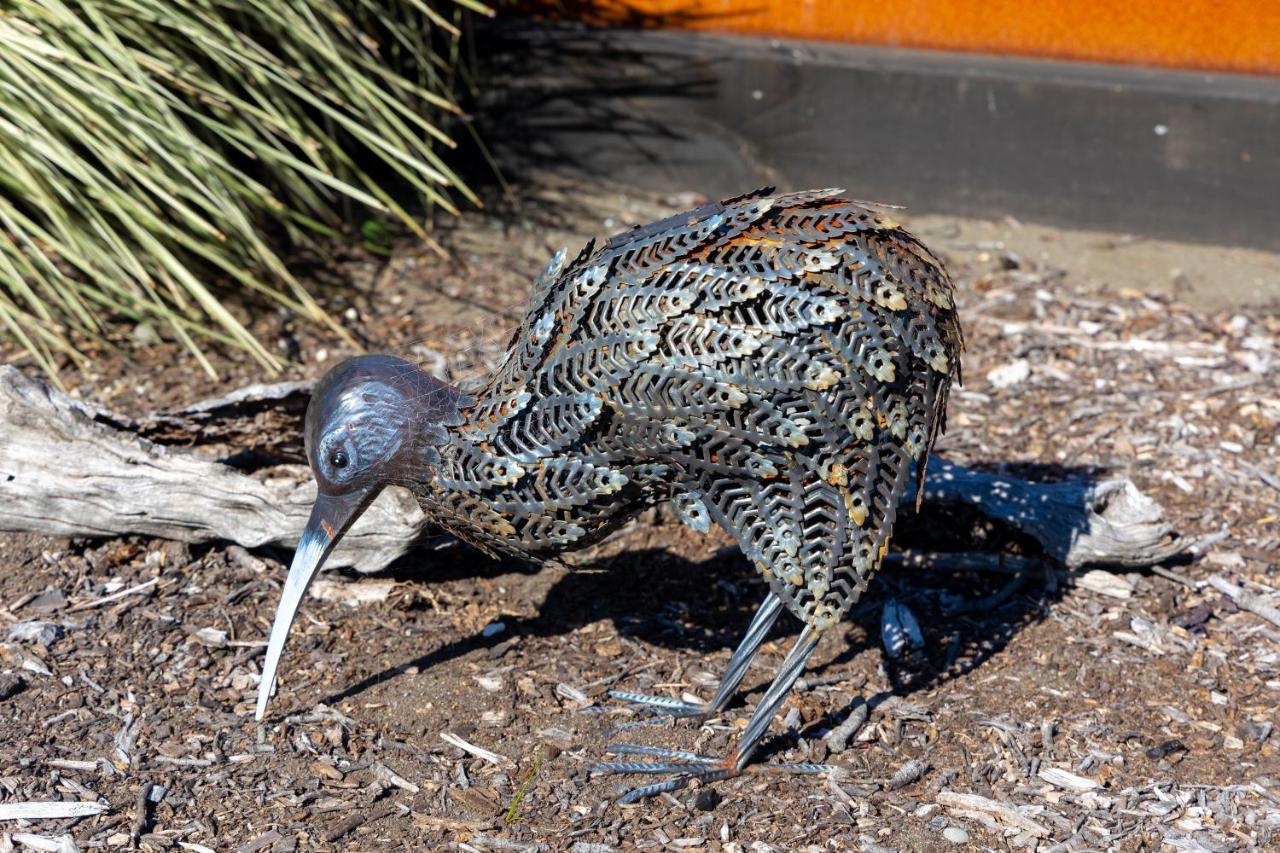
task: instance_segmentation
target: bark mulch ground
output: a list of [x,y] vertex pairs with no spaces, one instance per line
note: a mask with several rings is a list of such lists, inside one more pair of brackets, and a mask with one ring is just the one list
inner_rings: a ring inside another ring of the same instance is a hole
[[[637,779],[589,776],[607,743],[626,739],[715,753],[730,745],[798,628],[784,617],[746,681],[743,698],[718,719],[611,731],[636,716],[606,696],[608,688],[707,696],[764,591],[761,582],[725,540],[697,535],[655,511],[561,569],[494,562],[461,546],[419,550],[383,578],[338,577],[305,603],[284,661],[281,688],[263,725],[251,715],[263,649],[288,555],[130,539],[68,542],[5,534],[0,546],[0,806],[46,800],[109,805],[102,814],[72,820],[0,821],[0,849],[295,850],[936,850],[940,849],[1229,850],[1280,846],[1280,627],[1265,615],[1280,604],[1280,326],[1274,310],[1195,310],[1151,289],[1098,294],[1073,272],[933,220],[922,237],[946,257],[958,281],[969,351],[941,451],[957,461],[1044,479],[1124,474],[1159,501],[1197,549],[1179,564],[1087,582],[1045,564],[1017,576],[935,568],[884,571],[846,625],[827,634],[763,747],[763,761],[829,761],[844,770],[832,778],[757,773],[620,808],[613,798]],[[508,218],[468,216],[447,235],[452,262],[404,249],[389,262],[353,254],[311,271],[336,316],[373,346],[417,358],[456,380],[476,375],[500,353],[534,275],[555,248],[691,202],[606,194],[554,227]],[[210,396],[265,377],[244,359],[225,355],[215,384],[172,344],[134,354],[103,351],[66,379],[115,408],[135,413]],[[902,522],[903,545],[929,551],[1008,549],[1017,537],[968,514],[936,512]],[[295,363],[290,378],[318,375],[345,353],[335,339],[266,310],[253,327]],[[892,659],[880,644],[885,613],[911,613],[923,628],[923,645]],[[354,291],[325,283],[354,278]]]

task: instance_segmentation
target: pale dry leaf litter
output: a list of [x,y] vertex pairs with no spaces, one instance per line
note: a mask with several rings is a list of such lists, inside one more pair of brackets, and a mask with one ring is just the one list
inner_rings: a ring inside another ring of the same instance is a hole
[[[1231,850],[1280,845],[1280,775],[1275,711],[1280,697],[1280,628],[1265,615],[1280,607],[1280,321],[1268,310],[1195,311],[1161,296],[1088,290],[1071,269],[1047,268],[994,242],[972,243],[935,223],[922,238],[949,259],[960,285],[969,350],[942,451],[958,462],[1045,479],[1122,473],[1160,501],[1182,534],[1197,539],[1195,559],[1149,572],[1064,573],[1044,564],[1021,537],[970,514],[940,511],[903,523],[899,539],[916,551],[985,553],[993,559],[885,571],[847,627],[826,637],[763,750],[765,761],[827,761],[843,768],[833,779],[756,774],[619,809],[611,800],[625,782],[586,774],[606,743],[624,739],[713,753],[727,748],[747,714],[741,702],[708,723],[612,729],[637,719],[604,695],[614,685],[643,692],[707,696],[764,590],[737,554],[653,512],[579,560],[579,572],[498,564],[459,548],[427,549],[382,578],[327,577],[300,614],[272,715],[262,727],[251,720],[261,655],[286,556],[140,540],[83,543],[5,536],[0,557],[0,817],[0,846],[41,850],[108,849],[281,851],[311,849],[608,850],[1103,849]],[[462,267],[404,253],[385,269],[362,257],[340,261],[372,284],[351,301],[349,323],[374,335],[374,344],[437,363],[458,379],[474,374],[501,352],[533,269],[561,244],[689,205],[603,194],[558,233],[479,216],[466,219],[451,240]],[[181,356],[159,357],[128,374],[105,353],[94,362],[103,395],[116,407],[198,398],[230,388],[195,387]],[[266,316],[255,331],[297,351],[313,376],[342,354],[333,340]],[[784,619],[744,685],[754,702],[796,629]],[[233,367],[228,385],[253,378]]]

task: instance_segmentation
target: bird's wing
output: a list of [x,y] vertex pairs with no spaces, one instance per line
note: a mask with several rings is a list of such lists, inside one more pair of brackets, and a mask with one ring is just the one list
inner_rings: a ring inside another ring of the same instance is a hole
[[607,404],[616,413],[608,443],[618,459],[648,458],[661,464],[652,474],[677,483],[676,508],[687,523],[701,530],[716,522],[733,534],[792,612],[817,625],[832,622],[857,598],[882,558],[902,494],[940,431],[947,387],[958,367],[959,335],[949,281],[940,265],[884,213],[824,192],[752,200],[763,213],[744,228],[708,236],[699,248],[646,278],[614,281],[619,293],[643,292],[645,299],[669,308],[653,326],[660,339],[630,371]]
[[503,361],[478,396],[479,403],[468,412],[468,434],[490,441],[499,454],[530,462],[547,457],[588,430],[622,382],[643,362],[648,361],[660,343],[660,331],[669,320],[689,311],[696,294],[696,276],[671,274],[683,259],[699,251],[714,235],[717,239],[741,233],[769,210],[768,199],[759,193],[702,208],[614,236],[596,251],[590,245],[571,263],[561,251],[537,280],[526,312]]
[[735,535],[794,613],[820,623],[853,601],[878,563],[914,462],[922,465],[941,424],[947,386],[958,367],[959,336],[949,282],[939,264],[883,212],[822,191],[773,197],[762,193],[718,203],[617,236],[569,263],[560,254],[540,279],[505,361],[481,393],[465,427],[477,457],[466,469],[488,479],[487,494],[524,528],[515,535],[532,550],[550,517],[556,519],[555,541],[562,546],[581,541],[642,492],[673,488],[681,516],[701,530],[716,522]]
[[660,467],[598,451],[594,444],[616,419],[620,388],[656,355],[668,322],[690,310],[697,292],[694,272],[678,280],[667,273],[714,237],[741,233],[768,211],[768,201],[759,193],[702,208],[613,237],[597,250],[590,244],[572,262],[559,252],[535,283],[528,308],[498,369],[479,392],[459,432],[465,445],[438,481],[453,494],[484,493],[484,503],[468,511],[495,513],[505,520],[504,535],[531,553],[548,544],[562,548],[589,537],[616,516],[616,504],[639,499],[633,478],[649,483],[660,476]]

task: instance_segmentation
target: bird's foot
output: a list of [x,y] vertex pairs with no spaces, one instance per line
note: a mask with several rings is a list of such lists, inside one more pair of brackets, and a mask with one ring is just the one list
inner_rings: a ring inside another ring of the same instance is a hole
[[791,763],[739,766],[741,762],[736,755],[718,758],[681,750],[633,744],[617,744],[606,747],[606,752],[613,755],[640,756],[653,760],[602,762],[590,768],[592,774],[642,774],[673,775],[671,779],[632,789],[618,799],[619,804],[629,804],[648,797],[680,789],[695,781],[705,783],[731,778],[746,772],[772,772],[794,774],[826,773],[836,769],[831,765],[807,763]]
[[617,801],[621,804],[629,804],[648,797],[682,788],[694,781],[704,783],[729,778],[739,774],[731,758],[717,758],[686,751],[631,744],[617,744],[606,747],[606,752],[613,755],[636,756],[653,760],[602,762],[590,768],[592,774],[645,774],[672,775],[673,778],[633,789],[622,795]]
[[669,719],[708,718],[714,711],[708,703],[694,703],[672,698],[610,689],[608,696],[627,703],[633,710],[650,715],[643,719],[617,726],[614,731],[620,731],[641,726],[647,726],[662,723]]
[[680,718],[706,716],[713,712],[708,702],[694,703],[668,697],[644,694],[618,690],[610,690],[607,695],[634,706],[635,710],[643,711],[657,715]]

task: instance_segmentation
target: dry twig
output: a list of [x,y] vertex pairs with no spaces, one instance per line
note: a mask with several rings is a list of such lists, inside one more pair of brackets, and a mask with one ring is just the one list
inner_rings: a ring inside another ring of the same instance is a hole
[[1247,592],[1241,587],[1231,582],[1221,575],[1213,575],[1208,580],[1209,585],[1226,595],[1242,609],[1247,610],[1271,622],[1276,625],[1280,626],[1280,609],[1270,605],[1263,597]]

